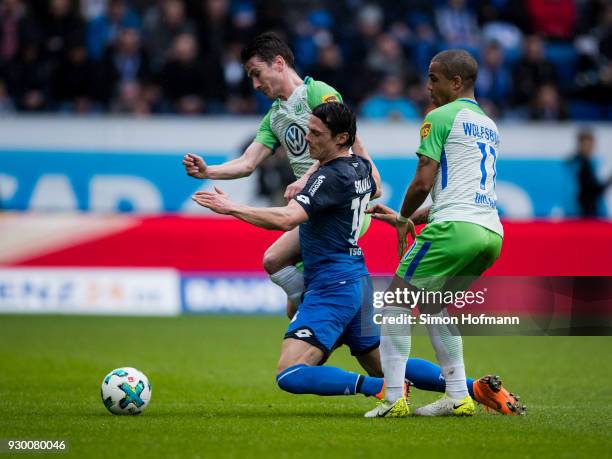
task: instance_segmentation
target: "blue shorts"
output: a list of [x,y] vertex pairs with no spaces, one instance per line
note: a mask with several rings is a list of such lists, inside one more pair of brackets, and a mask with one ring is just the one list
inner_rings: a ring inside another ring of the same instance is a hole
[[327,286],[306,291],[298,311],[291,322],[285,335],[285,339],[291,338],[305,341],[322,350],[326,359],[336,347],[345,344],[349,347],[352,355],[361,355],[366,354],[379,346],[380,338],[377,330],[366,324],[362,324],[362,317],[367,317],[373,303],[373,288],[370,276],[364,276],[358,279],[343,281]]

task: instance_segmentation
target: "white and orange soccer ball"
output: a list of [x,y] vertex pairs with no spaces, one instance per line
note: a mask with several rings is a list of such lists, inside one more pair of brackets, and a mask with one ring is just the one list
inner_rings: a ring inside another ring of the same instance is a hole
[[136,369],[131,367],[116,368],[103,379],[101,387],[101,395],[104,405],[111,413],[119,415],[136,415],[142,413],[149,403],[151,396],[151,386],[148,379],[143,373]]

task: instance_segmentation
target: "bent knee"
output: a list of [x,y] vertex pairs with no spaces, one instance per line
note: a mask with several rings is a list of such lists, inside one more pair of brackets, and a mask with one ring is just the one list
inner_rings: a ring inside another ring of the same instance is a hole
[[265,271],[270,275],[275,273],[279,271],[287,265],[278,252],[271,248],[270,248],[264,253],[263,262],[263,266]]
[[[304,364],[298,364],[296,365],[290,365],[277,372],[276,379],[277,384],[280,389],[287,392],[296,394],[303,393],[302,386],[301,375],[299,375],[301,369],[308,366]],[[279,368],[280,370],[280,363]]]

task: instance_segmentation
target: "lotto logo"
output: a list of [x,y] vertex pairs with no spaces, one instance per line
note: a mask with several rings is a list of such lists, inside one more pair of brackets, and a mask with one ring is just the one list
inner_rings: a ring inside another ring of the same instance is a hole
[[310,200],[307,196],[301,195],[299,195],[295,198],[299,201],[307,205],[310,205]]
[[310,330],[306,329],[302,329],[297,331],[293,334],[299,338],[308,338],[312,336],[313,334]]

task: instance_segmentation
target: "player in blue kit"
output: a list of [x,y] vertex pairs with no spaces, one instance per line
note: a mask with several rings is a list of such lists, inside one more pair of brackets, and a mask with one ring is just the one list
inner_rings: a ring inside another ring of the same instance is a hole
[[382,379],[365,376],[328,366],[319,366],[339,343],[346,344],[366,369],[374,369],[378,354],[379,337],[377,333],[363,337],[361,323],[362,305],[372,304],[372,287],[361,250],[357,244],[359,228],[369,200],[380,196],[380,185],[372,176],[371,162],[350,154],[349,150],[355,139],[356,127],[355,116],[344,104],[332,102],[315,107],[308,123],[309,132],[306,137],[312,157],[320,161],[321,166],[309,179],[304,189],[283,208],[254,208],[233,203],[218,188],[216,193],[199,192],[193,197],[196,202],[218,213],[232,215],[256,226],[287,231],[299,225],[300,243],[304,265],[305,290],[303,302],[286,332],[277,369],[277,381],[280,387],[288,392],[324,395],[362,394],[375,395],[382,390]]
[[[201,205],[221,214],[229,214],[259,227],[288,231],[298,226],[306,286],[303,302],[285,334],[277,371],[277,382],[282,389],[296,394],[341,395],[363,394],[382,398],[384,384],[380,362],[378,330],[371,330],[362,320],[362,309],[372,304],[372,287],[361,250],[358,245],[359,229],[369,200],[380,196],[380,183],[377,174],[372,175],[372,162],[351,154],[349,150],[355,138],[356,128],[355,115],[342,103],[330,102],[314,108],[308,123],[309,132],[306,137],[312,157],[320,162],[321,166],[309,179],[305,187],[285,207],[267,208],[255,208],[234,203],[222,191],[196,193],[193,199]],[[410,359],[406,367],[406,376],[418,388],[443,392],[445,385],[438,366],[421,359]],[[370,377],[328,366],[319,366],[339,344],[346,344]],[[475,388],[489,389],[496,380],[487,377],[468,381]]]

